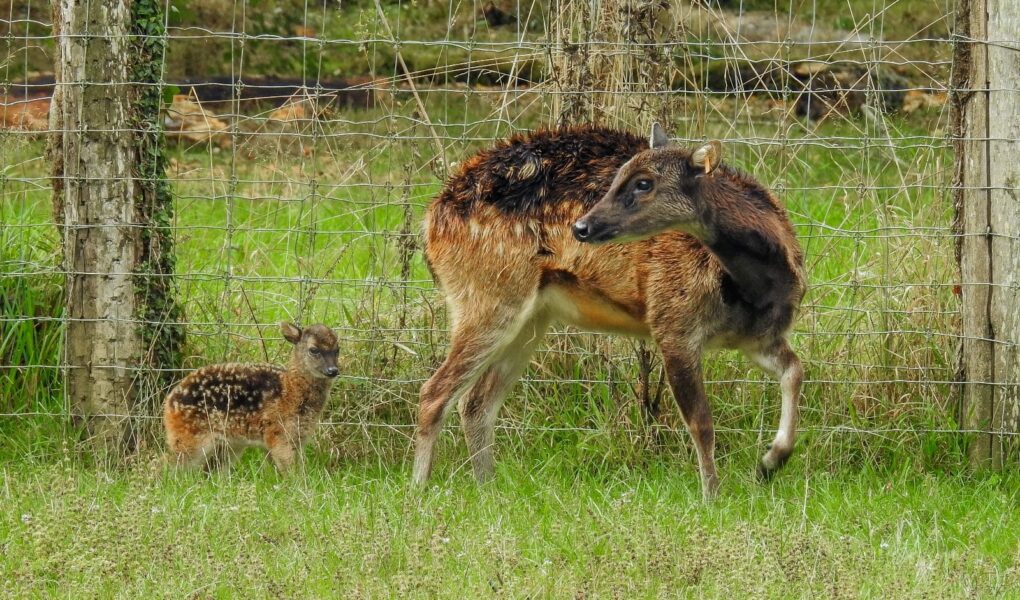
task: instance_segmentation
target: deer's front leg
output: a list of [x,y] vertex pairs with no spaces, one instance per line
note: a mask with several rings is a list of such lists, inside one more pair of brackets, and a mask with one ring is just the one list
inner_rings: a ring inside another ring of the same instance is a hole
[[671,387],[697,452],[701,477],[703,496],[706,501],[714,498],[718,493],[719,484],[714,459],[714,429],[711,412],[704,389],[700,358],[698,354],[685,354],[669,352],[664,348],[664,364]]

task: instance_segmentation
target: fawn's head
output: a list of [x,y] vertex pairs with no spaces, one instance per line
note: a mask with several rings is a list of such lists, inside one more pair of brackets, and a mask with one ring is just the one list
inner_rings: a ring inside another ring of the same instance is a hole
[[291,364],[299,367],[304,374],[311,378],[326,378],[331,379],[340,374],[337,363],[338,353],[338,341],[334,332],[329,328],[321,324],[312,325],[302,329],[289,322],[282,322],[281,331],[285,339],[295,346],[293,350]]
[[657,123],[652,126],[650,149],[637,154],[619,169],[607,194],[573,225],[573,234],[578,241],[593,243],[642,239],[669,230],[681,230],[698,234],[699,210],[696,195],[701,183],[700,178],[712,175],[721,162],[722,146],[719,141],[711,141],[692,152],[671,146],[663,129]]

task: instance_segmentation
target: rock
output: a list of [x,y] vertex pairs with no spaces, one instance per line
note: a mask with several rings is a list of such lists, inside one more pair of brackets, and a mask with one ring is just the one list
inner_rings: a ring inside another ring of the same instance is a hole
[[297,121],[306,121],[312,119],[314,115],[311,105],[313,101],[311,98],[303,98],[292,96],[280,107],[271,112],[269,116],[269,120],[284,123],[291,123]]
[[202,105],[192,100],[189,96],[181,95],[175,95],[171,105],[167,110],[164,122],[166,136],[168,140],[185,141],[198,143],[211,142],[217,146],[223,148],[229,147],[231,143],[230,136],[226,133],[227,123],[205,111]]
[[805,77],[800,77],[804,86],[795,103],[795,114],[814,121],[834,114],[848,115],[858,113],[865,104],[871,102],[877,108],[886,111],[898,110],[903,104],[907,82],[905,78],[887,69],[877,68],[871,70],[857,65],[835,64],[824,64],[818,67],[816,62],[806,66],[802,64],[794,68],[794,73],[810,73]]
[[0,128],[12,130],[29,131],[46,131],[49,127],[49,113],[51,98],[47,97],[38,98],[20,98],[9,96],[2,96],[0,100]]
[[905,93],[901,110],[906,113],[911,113],[920,110],[925,110],[940,109],[947,103],[947,94],[943,92],[932,93],[922,90],[911,90]]
[[516,16],[500,7],[496,6],[493,2],[488,2],[482,9],[482,15],[487,24],[491,27],[497,27],[515,24],[517,20]]

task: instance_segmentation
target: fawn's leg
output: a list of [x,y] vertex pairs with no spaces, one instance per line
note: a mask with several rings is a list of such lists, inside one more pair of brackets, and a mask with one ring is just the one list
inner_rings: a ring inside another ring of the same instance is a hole
[[168,457],[171,464],[181,467],[193,468],[206,465],[210,457],[214,455],[216,444],[216,437],[211,436],[195,436],[190,440],[184,441],[180,444],[171,447],[171,451]]
[[476,479],[481,483],[491,477],[494,467],[494,425],[503,400],[525,369],[536,347],[541,341],[548,326],[548,320],[542,316],[537,316],[524,326],[513,341],[504,348],[461,399],[458,407]]
[[773,441],[757,467],[757,473],[760,479],[767,480],[787,462],[793,450],[798,419],[798,401],[803,378],[803,371],[800,361],[784,338],[764,350],[748,351],[747,355],[762,369],[779,380],[782,396],[782,404],[779,428]]
[[203,468],[208,474],[228,467],[231,461],[229,450],[229,445],[223,440],[217,440],[206,453],[203,463]]
[[208,456],[205,466],[207,471],[225,470],[233,465],[247,447],[246,443],[233,441],[219,441]]
[[285,473],[291,469],[297,459],[298,453],[298,445],[293,434],[281,425],[272,425],[267,427],[264,436],[264,442],[275,465],[281,473]]

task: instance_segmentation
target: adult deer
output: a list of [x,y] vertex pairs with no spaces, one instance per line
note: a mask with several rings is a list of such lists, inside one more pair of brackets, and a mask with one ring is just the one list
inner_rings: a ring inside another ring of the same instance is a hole
[[429,207],[426,217],[426,257],[436,281],[445,292],[452,324],[450,353],[421,389],[413,480],[422,484],[430,476],[435,442],[449,407],[457,400],[476,478],[483,480],[492,475],[494,423],[504,397],[521,374],[550,324],[558,321],[582,328],[654,339],[662,352],[666,374],[698,454],[704,498],[712,498],[718,490],[711,411],[704,390],[701,361],[705,349],[736,348],[781,382],[782,402],[779,430],[757,470],[765,479],[789,459],[794,443],[803,368],[786,339],[805,291],[803,256],[784,208],[759,182],[721,162],[722,145],[714,140],[692,151],[670,145],[662,129],[655,124],[650,145],[632,134],[596,127],[567,128],[514,137],[467,160]]

